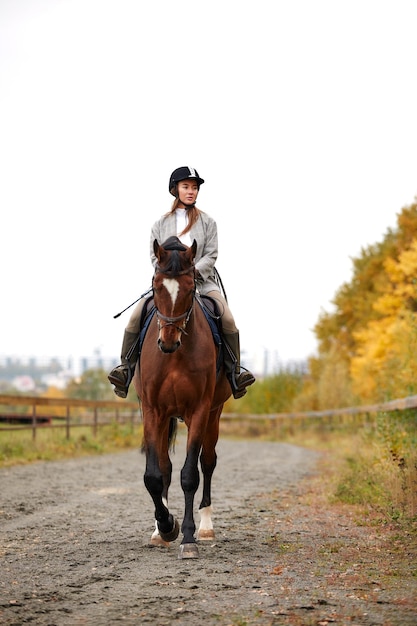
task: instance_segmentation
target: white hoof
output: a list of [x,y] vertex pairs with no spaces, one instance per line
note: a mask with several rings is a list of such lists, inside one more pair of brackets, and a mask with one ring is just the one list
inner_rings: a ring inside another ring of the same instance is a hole
[[158,530],[156,520],[155,523],[155,529],[152,535],[150,540],[149,545],[163,547],[169,547],[170,543],[169,542],[164,540],[160,535]]
[[213,529],[209,530],[198,530],[197,537],[198,541],[211,541],[215,539],[215,534]]
[[170,543],[165,541],[158,535],[159,536],[153,536],[153,534],[150,540],[149,545],[161,547],[169,547],[170,545]]
[[201,520],[197,534],[197,539],[201,541],[209,541],[215,539],[215,534],[213,529],[212,516],[213,511],[212,506],[203,507],[203,508],[199,510]]

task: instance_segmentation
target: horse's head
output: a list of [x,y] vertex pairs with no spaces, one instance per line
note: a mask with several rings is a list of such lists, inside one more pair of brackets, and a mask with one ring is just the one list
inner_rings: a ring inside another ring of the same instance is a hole
[[194,262],[197,246],[195,239],[191,247],[186,246],[176,237],[170,237],[160,246],[156,239],[153,246],[155,255],[157,259],[157,263],[152,285],[159,329],[158,345],[162,352],[167,353],[175,352],[181,346],[181,339],[192,312],[194,300],[195,286],[195,273]]

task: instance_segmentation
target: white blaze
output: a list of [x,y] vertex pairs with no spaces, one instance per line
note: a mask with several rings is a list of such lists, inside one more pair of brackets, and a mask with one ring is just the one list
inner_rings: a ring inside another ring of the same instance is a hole
[[177,280],[172,278],[164,278],[163,280],[163,284],[167,290],[171,297],[172,303],[172,308],[174,308],[176,300],[178,295],[179,289],[179,284]]

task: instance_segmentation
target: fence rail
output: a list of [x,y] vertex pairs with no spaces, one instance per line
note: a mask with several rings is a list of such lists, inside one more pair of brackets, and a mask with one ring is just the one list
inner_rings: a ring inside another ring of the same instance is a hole
[[[122,423],[130,423],[132,427],[140,420],[140,409],[137,402],[121,401],[100,401],[66,398],[50,398],[35,396],[0,395],[0,420],[7,423],[7,426],[0,425],[0,432],[24,430],[32,430],[32,437],[35,441],[38,428],[65,428],[66,438],[70,438],[71,427],[91,427],[95,437],[99,428],[115,422]],[[26,408],[26,412],[22,412],[22,408]],[[4,407],[11,407],[6,411]]]
[[[48,398],[36,396],[0,395],[0,421],[7,422],[7,426],[0,426],[0,432],[32,429],[32,438],[36,439],[37,428],[66,428],[66,438],[70,439],[70,430],[74,427],[91,427],[95,436],[99,427],[110,424],[115,421],[121,423],[129,422],[133,426],[141,420],[141,412],[137,402],[121,401],[100,401],[64,398]],[[377,404],[316,411],[258,414],[224,413],[222,419],[231,420],[235,419],[272,420],[295,418],[330,418],[338,416],[368,414],[381,412],[398,411],[417,408],[417,395]],[[84,409],[88,413],[74,415],[74,410]],[[57,414],[56,409],[63,409],[63,415]],[[18,423],[23,414],[25,423]],[[5,411],[2,407],[11,407],[11,411]],[[26,413],[22,413],[21,407],[26,407]],[[57,424],[57,420],[64,423]]]
[[417,395],[412,395],[401,399],[397,399],[384,403],[324,410],[320,411],[292,412],[264,414],[243,414],[233,413],[223,414],[221,418],[236,419],[249,418],[277,420],[275,419],[302,418],[324,418],[348,415],[373,414],[371,413],[398,411],[417,408]]

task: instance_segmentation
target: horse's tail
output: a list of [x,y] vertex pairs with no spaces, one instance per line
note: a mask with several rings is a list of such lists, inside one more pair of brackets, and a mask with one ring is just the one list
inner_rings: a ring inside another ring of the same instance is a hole
[[[176,417],[170,418],[168,437],[168,449],[174,451],[177,432],[178,426],[178,421]],[[141,448],[141,452],[144,453],[146,452],[146,444],[143,438]]]
[[178,421],[176,417],[171,417],[170,420],[168,438],[168,444],[169,450],[174,450],[178,426]]

